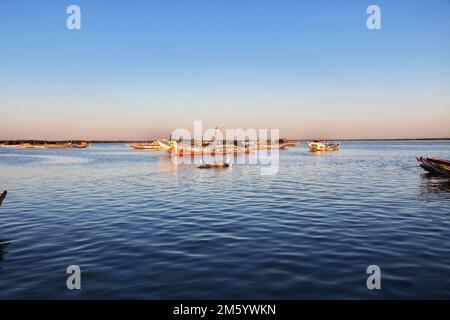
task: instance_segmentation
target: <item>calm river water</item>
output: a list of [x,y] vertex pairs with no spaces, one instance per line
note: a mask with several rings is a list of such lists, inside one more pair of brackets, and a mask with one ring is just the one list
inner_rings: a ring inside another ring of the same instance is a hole
[[[450,141],[398,141],[394,142],[343,142],[340,151],[320,154],[309,154],[304,143],[281,153],[279,173],[272,176],[261,176],[259,165],[237,165],[225,170],[202,170],[190,165],[176,165],[164,154],[153,151],[136,151],[117,144],[96,144],[87,149],[60,150],[0,149],[0,188],[10,192],[0,210],[0,298],[136,298],[140,299],[179,298],[268,298],[272,299],[333,298],[450,298],[450,180],[428,176],[416,163],[415,155],[437,155],[450,159]],[[70,291],[66,288],[66,267],[79,264],[82,274],[82,289]],[[381,290],[368,290],[366,267],[375,264],[381,268]]]

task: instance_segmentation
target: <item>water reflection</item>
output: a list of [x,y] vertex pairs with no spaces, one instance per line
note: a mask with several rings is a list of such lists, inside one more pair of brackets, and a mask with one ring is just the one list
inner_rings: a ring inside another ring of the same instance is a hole
[[175,160],[169,155],[164,155],[157,158],[157,160],[156,164],[157,164],[158,171],[163,172],[172,171],[176,172],[178,169],[178,164],[176,160],[175,158]]
[[421,174],[421,192],[422,194],[427,193],[435,194],[440,193],[450,193],[450,179],[445,177],[443,177],[428,173],[425,173]]
[[10,244],[11,242],[7,240],[0,239],[0,268],[1,270],[2,263],[4,259],[4,257],[7,252],[7,248]]

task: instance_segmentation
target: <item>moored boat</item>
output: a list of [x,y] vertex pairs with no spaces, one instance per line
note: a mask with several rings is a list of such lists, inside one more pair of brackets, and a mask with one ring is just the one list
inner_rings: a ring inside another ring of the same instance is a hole
[[294,145],[290,142],[284,141],[283,142],[281,138],[280,141],[276,142],[268,141],[258,141],[255,146],[253,146],[254,149],[259,150],[268,150],[285,149],[289,146],[293,146]]
[[159,150],[163,151],[160,146],[157,140],[153,142],[149,143],[133,143],[126,145],[136,150]]
[[19,146],[21,148],[41,149],[43,149],[47,148],[46,145],[40,144],[39,144],[24,143]]
[[283,147],[294,147],[299,145],[300,143],[300,141],[296,140],[289,140],[285,142],[283,142],[281,143],[285,146]]
[[72,144],[71,142],[69,148],[86,148],[92,145],[90,144],[92,143],[86,142],[82,142],[79,144]]
[[310,150],[310,152],[331,151],[335,151],[339,150],[340,145],[339,143],[333,144],[329,144],[325,142],[316,140],[314,141],[309,143],[308,146]]
[[24,143],[18,146],[21,148],[38,149],[59,149],[78,148],[86,148],[90,146],[91,144],[87,142],[82,142],[78,144],[74,144],[70,142],[66,143],[50,143],[40,144]]
[[58,149],[71,148],[71,147],[70,143],[66,143],[64,144],[46,144],[45,143],[44,148],[49,149]]
[[218,168],[227,168],[231,167],[231,164],[227,162],[217,161],[213,161],[215,162],[211,164],[205,163],[204,164],[202,160],[200,164],[197,168],[201,169]]
[[0,148],[20,148],[20,145],[18,144],[0,144]]
[[132,148],[136,150],[160,150],[162,151],[160,146],[158,145],[133,145]]
[[171,153],[177,146],[178,145],[176,141],[169,141],[165,139],[160,139],[162,140],[157,140],[157,142],[161,150],[161,151],[165,151],[169,153]]
[[421,167],[425,170],[433,174],[436,174],[448,177],[450,177],[450,161],[441,159],[442,158],[435,157],[437,158],[428,157],[426,158],[421,156],[417,156],[416,159],[419,163],[420,167]]
[[279,144],[268,144],[262,143],[264,144],[257,144],[255,147],[256,150],[269,150],[280,149],[284,149],[286,146]]

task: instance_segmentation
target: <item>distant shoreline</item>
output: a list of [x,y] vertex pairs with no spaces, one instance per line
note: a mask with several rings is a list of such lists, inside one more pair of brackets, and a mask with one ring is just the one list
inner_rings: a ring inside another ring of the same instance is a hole
[[[84,142],[95,143],[108,143],[112,144],[123,143],[123,144],[130,143],[148,143],[157,140],[78,140],[40,140],[28,139],[6,140],[0,139],[0,144],[4,143],[7,144],[19,144],[26,143],[37,144],[41,144],[50,143],[48,144],[57,143],[65,143],[69,142],[76,143]],[[326,141],[343,141],[347,142],[360,141],[372,142],[383,141],[446,141],[450,140],[450,138],[406,138],[384,139],[334,139],[331,138],[327,139],[320,139]],[[293,141],[312,141],[317,138],[311,139],[287,139]]]

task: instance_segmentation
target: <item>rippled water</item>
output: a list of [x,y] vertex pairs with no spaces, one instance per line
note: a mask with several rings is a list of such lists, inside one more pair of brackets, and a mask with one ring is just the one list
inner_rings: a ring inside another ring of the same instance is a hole
[[[450,179],[430,177],[418,167],[414,157],[419,154],[450,158],[450,142],[440,141],[409,142],[344,142],[340,151],[321,154],[308,153],[304,144],[281,153],[279,174],[261,177],[259,165],[237,165],[227,170],[201,170],[189,165],[175,165],[168,157],[153,151],[133,151],[121,145],[97,144],[88,149],[60,150],[0,149],[0,188],[10,192],[0,210],[0,298],[274,298],[450,298]],[[73,264],[80,265],[82,272],[82,290],[69,291],[66,287],[66,267]],[[366,267],[372,264],[379,265],[382,271],[381,290],[371,291],[366,288]]]

